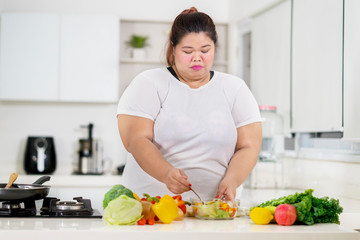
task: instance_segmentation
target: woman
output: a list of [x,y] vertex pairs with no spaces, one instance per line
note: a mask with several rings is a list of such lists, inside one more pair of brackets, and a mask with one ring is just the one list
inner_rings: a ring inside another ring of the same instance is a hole
[[123,175],[123,184],[139,194],[146,193],[151,195],[182,194],[183,198],[188,199],[197,197],[189,191],[191,186],[204,199],[212,199],[216,197],[221,197],[226,200],[234,201],[236,197],[236,191],[245,180],[256,164],[261,145],[261,119],[256,101],[245,84],[240,78],[227,74],[211,70],[213,63],[217,38],[215,26],[211,18],[193,7],[184,11],[175,19],[171,30],[167,55],[168,68],[159,68],[146,71],[138,75],[127,88],[120,100],[118,108],[118,125],[121,138],[126,149],[131,155],[126,164]]

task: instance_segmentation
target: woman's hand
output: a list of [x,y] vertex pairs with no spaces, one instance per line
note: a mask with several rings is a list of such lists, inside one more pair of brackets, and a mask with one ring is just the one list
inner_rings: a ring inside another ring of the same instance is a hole
[[165,175],[164,182],[169,190],[173,193],[176,194],[182,194],[182,193],[190,190],[189,186],[191,186],[190,182],[187,181],[188,177],[187,176],[182,170],[175,168],[170,168],[166,173]]
[[218,198],[222,197],[222,199],[226,201],[230,201],[235,203],[236,193],[237,186],[236,181],[235,179],[227,178],[225,177],[220,183],[218,187],[217,195],[216,198]]

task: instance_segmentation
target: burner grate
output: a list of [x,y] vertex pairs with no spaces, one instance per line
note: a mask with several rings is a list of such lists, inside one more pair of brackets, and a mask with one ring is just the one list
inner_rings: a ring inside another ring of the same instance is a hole
[[43,205],[41,209],[41,215],[58,216],[89,216],[93,215],[94,212],[91,206],[91,201],[88,199],[84,199],[81,197],[77,197],[72,199],[76,201],[60,201],[60,199],[54,198],[44,198]]
[[[19,201],[8,201],[2,202],[2,208],[0,208],[0,217],[20,217],[35,216],[37,212],[36,213],[36,209],[35,200],[28,200],[23,202]],[[21,206],[24,205],[24,207]]]

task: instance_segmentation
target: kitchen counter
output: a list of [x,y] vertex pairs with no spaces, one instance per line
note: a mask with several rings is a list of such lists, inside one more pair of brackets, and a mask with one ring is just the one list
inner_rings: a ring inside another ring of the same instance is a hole
[[[24,239],[30,240],[53,239],[51,240],[64,239],[73,239],[77,238],[81,239],[92,240],[104,239],[109,240],[129,239],[133,240],[156,239],[186,240],[197,239],[204,239],[208,240],[215,239],[224,239],[228,240],[235,239],[277,239],[343,239],[360,239],[360,233],[343,225],[331,224],[316,224],[312,226],[299,225],[287,226],[280,226],[275,224],[263,225],[255,225],[248,216],[242,216],[232,220],[200,220],[195,218],[189,217],[182,221],[175,221],[170,224],[161,224],[138,226],[140,225],[122,226],[109,226],[101,219],[69,219],[37,218],[0,218],[0,233],[1,239],[23,240]],[[341,217],[347,222],[360,221],[360,214],[345,214]]]
[[[331,197],[340,199],[340,204],[344,207],[344,211],[340,216],[341,224],[316,224],[312,226],[299,225],[289,226],[280,226],[275,224],[265,225],[255,225],[248,216],[237,217],[236,219],[227,221],[213,220],[201,220],[194,218],[187,218],[183,221],[174,222],[170,224],[156,224],[152,226],[109,226],[100,219],[84,219],[24,218],[12,218],[0,217],[0,233],[1,239],[19,239],[38,240],[51,238],[56,239],[76,238],[116,240],[128,238],[132,240],[141,239],[188,239],[238,239],[319,239],[360,239],[360,233],[353,229],[360,229],[360,200],[351,199],[325,194]],[[70,175],[66,176],[52,175],[49,184],[51,188],[50,196],[56,196],[69,201],[69,196],[78,195],[91,198],[93,207],[101,212],[103,195],[111,186],[121,183],[121,176],[112,175],[90,176]],[[254,206],[267,200],[303,191],[294,189],[245,189],[240,199],[242,206],[247,207]],[[32,183],[41,176],[38,175],[20,175],[17,181],[19,183]],[[315,190],[314,195],[323,195]]]

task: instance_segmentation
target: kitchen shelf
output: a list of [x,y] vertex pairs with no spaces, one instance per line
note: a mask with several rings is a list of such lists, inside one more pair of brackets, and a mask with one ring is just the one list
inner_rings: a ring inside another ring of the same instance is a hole
[[[153,68],[164,66],[167,66],[165,58],[166,52],[166,45],[171,27],[172,21],[156,21],[120,19],[120,62],[119,60],[120,67],[120,95],[125,90],[135,76],[143,71]],[[228,72],[228,58],[229,54],[228,41],[228,23],[215,23],[216,25],[218,36],[218,43],[214,60],[213,69],[217,71]],[[126,43],[132,34],[140,35],[148,37],[149,45],[146,49],[146,58],[142,59],[135,59],[131,58],[131,50]]]
[[125,58],[121,58],[120,61],[120,63],[138,64],[160,64],[163,63],[159,60],[153,59],[141,59]]

